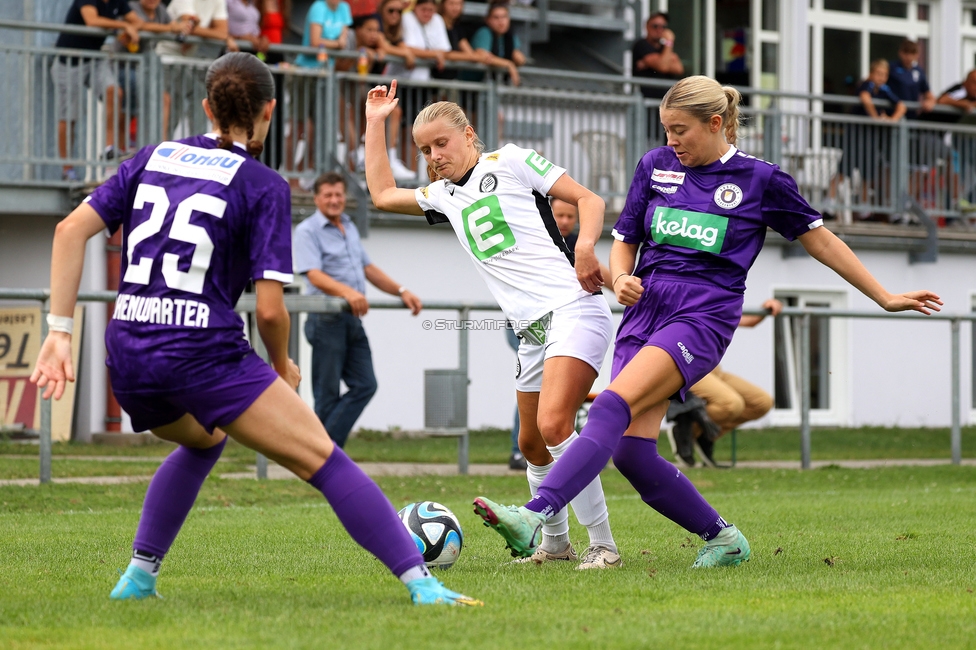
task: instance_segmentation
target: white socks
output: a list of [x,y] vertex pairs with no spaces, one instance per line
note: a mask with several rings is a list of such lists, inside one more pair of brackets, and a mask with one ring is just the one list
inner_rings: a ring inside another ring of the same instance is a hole
[[157,578],[160,568],[162,558],[138,550],[134,550],[132,557],[130,561],[130,566],[134,566]]
[[404,585],[411,581],[417,579],[430,578],[431,574],[426,565],[420,564],[408,570],[399,576],[399,578]]
[[[539,547],[547,551],[554,552],[562,551],[570,541],[569,535],[568,508],[563,508],[547,520],[543,527],[543,540]],[[527,462],[526,473],[531,495],[535,496],[539,487],[553,465],[553,463],[542,466],[537,466]]]
[[[610,529],[607,508],[601,480],[598,476],[570,502],[579,523],[587,528],[591,546],[600,545],[617,553],[617,548]],[[564,549],[569,539],[568,514],[565,509],[552,517],[543,528],[543,541],[541,546],[550,551],[558,551]],[[528,465],[527,476],[533,497],[553,464],[543,466]],[[547,448],[556,463],[573,441],[579,437],[575,430],[566,440],[558,445]]]
[[738,531],[734,524],[722,529],[713,539],[708,541],[706,545],[713,546],[728,545],[734,543],[736,540],[738,535]]

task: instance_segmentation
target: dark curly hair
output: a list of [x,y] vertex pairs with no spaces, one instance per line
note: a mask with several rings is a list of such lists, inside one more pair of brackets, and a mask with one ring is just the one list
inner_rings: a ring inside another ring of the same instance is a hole
[[246,150],[253,156],[258,157],[263,151],[263,142],[253,139],[255,122],[268,101],[275,98],[275,88],[273,78],[267,66],[252,54],[240,52],[226,54],[218,58],[208,69],[205,82],[208,102],[216,122],[222,133],[218,141],[220,147],[229,150],[233,149],[233,141],[228,133],[234,128],[246,129],[247,137]]

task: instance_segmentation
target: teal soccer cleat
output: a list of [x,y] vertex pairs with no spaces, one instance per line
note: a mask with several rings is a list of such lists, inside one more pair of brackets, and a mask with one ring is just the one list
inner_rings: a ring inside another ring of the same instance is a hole
[[691,568],[705,568],[727,566],[736,566],[750,559],[751,551],[748,541],[740,531],[736,530],[737,536],[733,543],[727,544],[706,545],[700,549],[696,560]]
[[138,567],[130,565],[121,576],[117,584],[110,594],[110,598],[114,600],[139,600],[151,597],[161,597],[156,590],[156,578]]
[[439,605],[462,606],[484,606],[483,602],[449,590],[436,578],[420,578],[409,581],[406,585],[410,593],[412,602],[416,605]]
[[494,529],[505,539],[513,557],[530,557],[538,546],[542,538],[542,528],[546,521],[544,514],[531,511],[523,506],[501,506],[483,497],[479,497],[474,500],[474,512],[483,519],[486,525]]

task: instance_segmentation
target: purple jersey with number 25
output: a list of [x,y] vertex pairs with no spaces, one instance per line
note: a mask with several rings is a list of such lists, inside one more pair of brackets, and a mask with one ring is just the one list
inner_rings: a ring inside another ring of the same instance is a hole
[[120,225],[123,230],[121,280],[115,312],[105,334],[111,368],[125,384],[116,388],[128,391],[152,391],[191,385],[208,379],[207,370],[219,360],[240,359],[251,350],[243,335],[243,322],[233,308],[250,279],[268,279],[287,283],[292,280],[290,191],[285,180],[237,146],[231,152],[218,147],[214,135],[203,135],[144,148],[120,166],[116,175],[92,193],[87,200],[113,233]]

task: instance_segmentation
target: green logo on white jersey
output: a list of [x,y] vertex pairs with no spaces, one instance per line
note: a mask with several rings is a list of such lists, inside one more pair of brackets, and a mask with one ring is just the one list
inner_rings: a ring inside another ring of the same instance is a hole
[[682,210],[659,206],[655,209],[652,225],[652,239],[657,243],[685,247],[716,254],[721,252],[728,225],[728,218],[723,216]]
[[526,163],[541,176],[545,176],[553,166],[547,159],[537,153],[532,151],[526,160]]
[[463,226],[471,249],[476,258],[481,261],[489,258],[515,245],[516,241],[513,233],[506,221],[502,212],[497,195],[489,195],[466,208],[461,213]]

